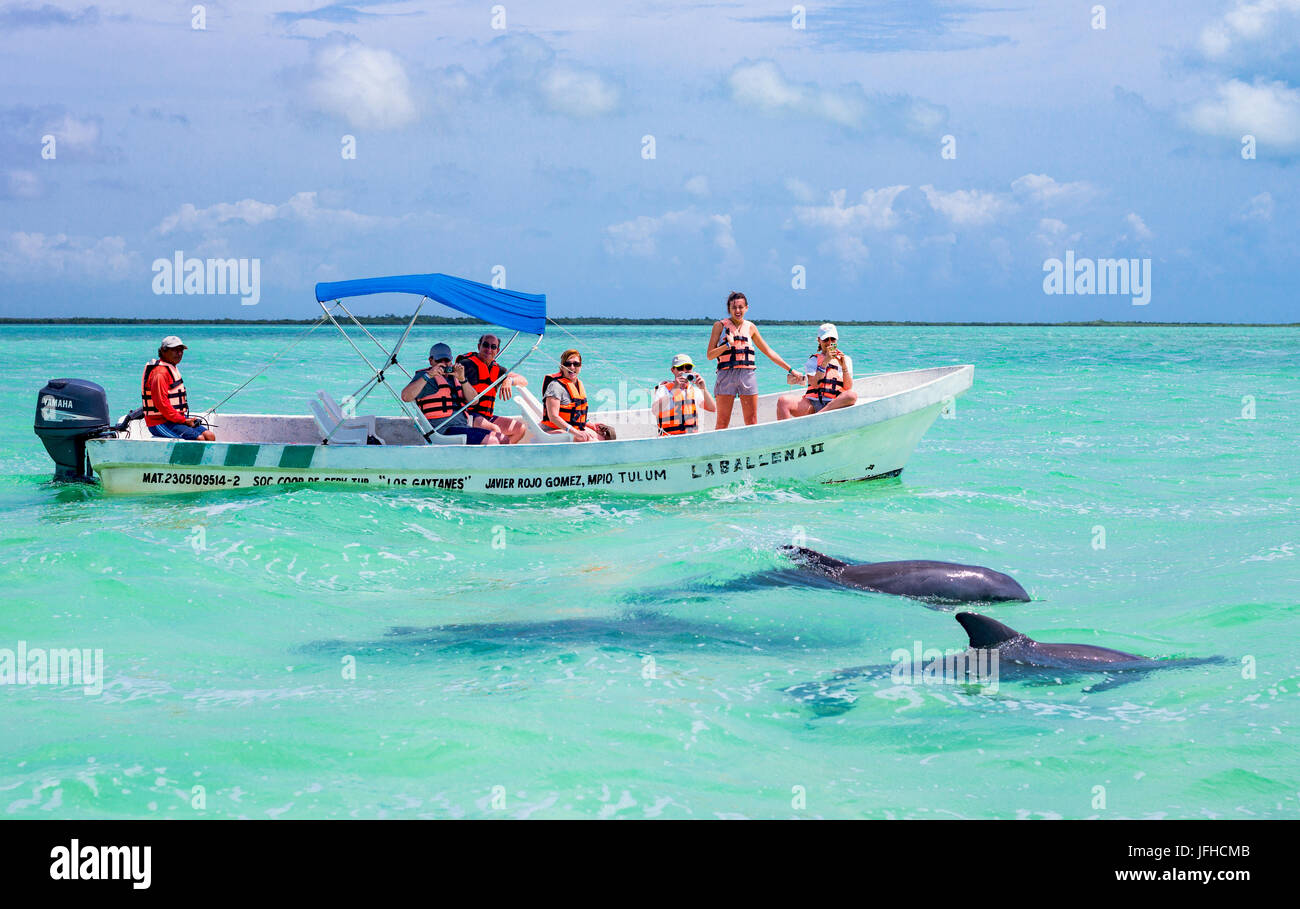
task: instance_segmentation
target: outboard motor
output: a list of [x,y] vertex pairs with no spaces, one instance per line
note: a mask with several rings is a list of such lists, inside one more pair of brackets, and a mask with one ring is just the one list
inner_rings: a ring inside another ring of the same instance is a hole
[[56,466],[54,480],[59,481],[95,482],[87,461],[85,443],[88,438],[102,435],[111,430],[106,393],[100,385],[86,380],[66,378],[50,380],[38,395],[34,429]]

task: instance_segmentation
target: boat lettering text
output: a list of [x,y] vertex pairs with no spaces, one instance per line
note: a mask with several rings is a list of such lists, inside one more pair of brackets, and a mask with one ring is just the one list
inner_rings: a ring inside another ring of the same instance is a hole
[[699,478],[732,473],[764,467],[823,453],[825,443],[813,443],[808,445],[762,453],[756,456],[748,455],[744,457],[728,458],[691,465],[691,478]]
[[201,474],[195,474],[164,472],[143,472],[141,478],[141,484],[176,485],[232,487],[240,487],[240,479],[239,475],[213,474],[209,473]]

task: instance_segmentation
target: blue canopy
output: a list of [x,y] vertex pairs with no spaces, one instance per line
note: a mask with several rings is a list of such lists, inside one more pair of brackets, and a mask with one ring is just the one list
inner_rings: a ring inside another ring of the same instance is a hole
[[369,278],[335,282],[317,283],[315,290],[318,302],[382,293],[410,293],[426,296],[454,309],[492,324],[537,335],[544,334],[546,315],[546,296],[495,288],[478,282],[442,274],[423,274]]

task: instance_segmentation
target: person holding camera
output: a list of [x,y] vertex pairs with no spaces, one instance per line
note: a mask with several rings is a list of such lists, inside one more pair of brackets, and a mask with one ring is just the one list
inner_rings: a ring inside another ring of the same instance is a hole
[[652,401],[652,410],[656,418],[660,435],[674,435],[699,432],[698,410],[702,408],[711,412],[717,412],[716,404],[703,379],[695,370],[694,364],[688,354],[679,354],[673,357],[671,364],[673,378],[657,386]]
[[406,402],[414,401],[431,425],[436,428],[451,416],[449,421],[437,431],[440,435],[465,435],[467,444],[504,444],[507,440],[504,434],[496,430],[470,426],[465,413],[461,408],[475,393],[474,386],[468,382],[463,363],[452,364],[452,350],[446,343],[437,343],[431,348],[429,354],[430,367],[416,372],[412,380],[401,392],[401,399]]
[[797,393],[780,397],[777,402],[777,419],[782,420],[850,406],[857,401],[857,394],[853,389],[852,360],[837,347],[838,333],[833,323],[823,323],[818,329],[818,351],[811,356],[805,365],[803,381],[808,387],[802,395]]

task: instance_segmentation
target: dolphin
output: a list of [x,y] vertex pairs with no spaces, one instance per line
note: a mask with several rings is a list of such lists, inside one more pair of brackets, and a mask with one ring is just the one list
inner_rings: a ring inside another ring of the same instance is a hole
[[321,640],[300,646],[302,652],[329,653],[385,653],[420,656],[427,652],[480,654],[505,650],[516,651],[587,644],[639,652],[666,652],[700,648],[717,648],[762,651],[770,649],[805,649],[809,644],[799,635],[784,635],[748,630],[720,623],[693,622],[647,611],[636,611],[617,617],[583,617],[547,620],[447,624],[433,627],[391,626],[382,639],[369,641]]
[[966,632],[972,650],[997,650],[999,664],[1069,673],[1090,672],[1142,672],[1158,669],[1222,662],[1222,657],[1172,659],[1168,658],[1151,658],[1093,645],[1068,643],[1045,643],[1037,641],[993,619],[975,613],[963,612],[955,616]]
[[[976,651],[997,651],[997,664],[985,658],[976,665],[996,665],[998,681],[1020,681],[1030,684],[1060,685],[1082,674],[1099,674],[1105,677],[1083,689],[1087,693],[1103,691],[1144,677],[1147,672],[1161,669],[1182,668],[1227,662],[1222,656],[1195,658],[1152,658],[1088,644],[1039,642],[993,619],[975,613],[961,612],[955,616],[968,635],[967,666]],[[854,680],[893,681],[898,667],[887,665],[867,665],[840,670],[826,679],[802,683],[782,689],[785,693],[805,703],[819,716],[834,716],[849,710],[858,698],[848,683]]]
[[855,564],[845,562],[804,547],[785,546],[781,549],[805,569],[820,575],[839,585],[913,598],[941,604],[948,603],[1007,601],[1030,601],[1030,597],[1021,585],[1008,575],[983,567],[936,561],[916,560]]

